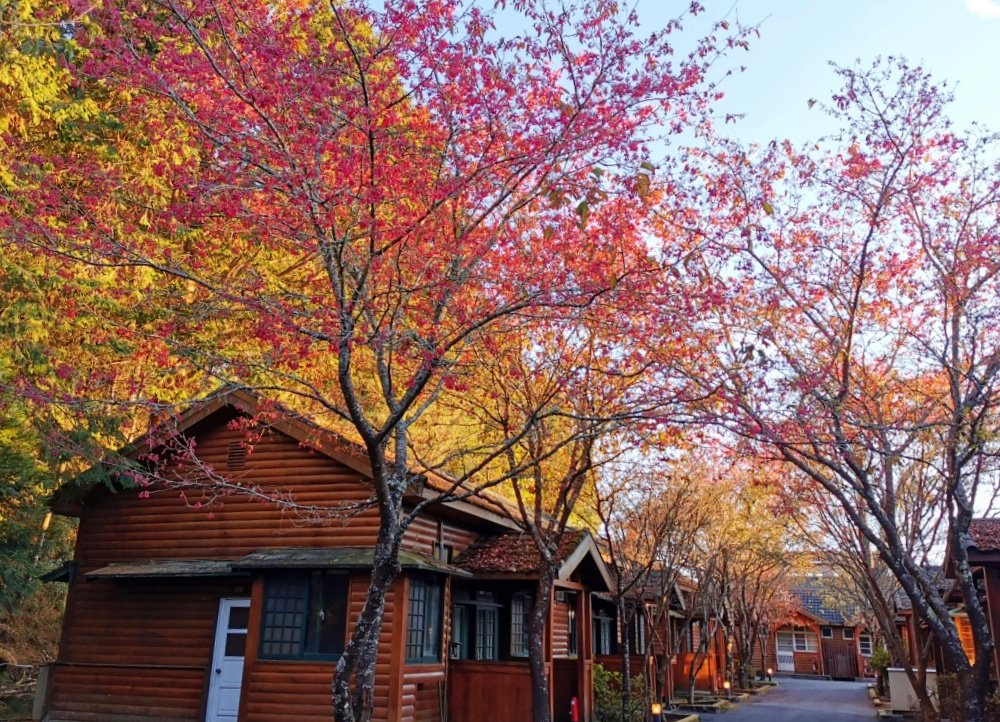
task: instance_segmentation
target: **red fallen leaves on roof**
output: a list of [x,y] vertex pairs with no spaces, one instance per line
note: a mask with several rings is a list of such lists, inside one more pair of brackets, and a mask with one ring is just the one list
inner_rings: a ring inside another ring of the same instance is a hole
[[980,551],[989,551],[1000,550],[1000,519],[976,519],[971,521],[969,528],[969,533],[973,540],[973,545]]
[[[478,541],[463,552],[455,562],[456,566],[472,572],[485,573],[503,573],[518,574],[539,572],[541,558],[531,534],[512,532],[486,538]],[[561,561],[568,557],[579,544],[586,532],[575,530],[566,533],[562,538],[556,558]]]

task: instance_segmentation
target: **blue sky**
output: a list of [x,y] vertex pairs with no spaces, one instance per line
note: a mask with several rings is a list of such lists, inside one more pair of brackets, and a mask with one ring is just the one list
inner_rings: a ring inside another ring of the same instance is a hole
[[[741,51],[733,56],[734,63],[747,65],[746,72],[725,80],[722,112],[745,113],[745,118],[724,130],[747,142],[766,142],[773,138],[789,138],[797,142],[813,139],[832,129],[819,108],[808,109],[808,99],[827,100],[838,82],[827,61],[850,66],[857,58],[867,64],[877,56],[898,55],[929,70],[936,80],[949,80],[956,95],[950,115],[960,129],[976,121],[1000,131],[1000,0],[702,0],[708,11],[701,17],[738,19],[745,24],[760,24],[761,36],[746,53]],[[640,18],[651,27],[672,15],[683,5],[675,0],[637,0]],[[685,32],[697,32],[703,23],[690,23]]]

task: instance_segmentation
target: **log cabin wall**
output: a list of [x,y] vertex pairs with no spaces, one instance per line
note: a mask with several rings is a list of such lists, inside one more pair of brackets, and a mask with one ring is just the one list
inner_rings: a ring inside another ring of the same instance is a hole
[[[246,722],[328,722],[332,714],[330,693],[335,661],[275,660],[258,658],[259,636],[251,633],[248,645],[241,702],[240,719]],[[397,686],[392,684],[393,662],[393,637],[399,638],[399,619],[405,616],[397,607],[402,581],[402,577],[395,582],[387,598],[376,668],[373,720],[408,719],[392,716],[398,707],[398,701],[393,691]],[[351,574],[349,590],[348,620],[355,620],[359,615],[367,594],[368,576],[362,573]],[[264,586],[257,583],[251,606],[250,630],[259,630]],[[346,634],[351,635],[354,626],[349,623]]]
[[425,514],[416,518],[406,531],[403,540],[403,548],[409,550],[430,555],[434,553],[438,544],[442,543],[446,548],[451,550],[452,558],[456,557],[480,537],[474,530],[460,527],[451,522],[435,518]]
[[[297,513],[242,495],[230,495],[209,506],[209,497],[188,490],[185,501],[177,491],[152,491],[147,499],[137,499],[138,492],[111,493],[102,488],[93,491],[84,506],[75,555],[83,571],[117,561],[156,559],[233,559],[265,547],[373,546],[378,526],[378,512],[371,508],[352,517],[348,524],[333,518],[325,524],[309,524]],[[257,486],[261,491],[287,494],[298,503],[328,505],[353,502],[367,498],[371,492],[359,473],[334,460],[301,447],[297,441],[276,431],[266,434],[246,456],[243,470],[227,470],[230,446],[239,446],[245,439],[245,432],[228,428],[223,423],[198,430],[198,458],[247,486]]]
[[553,592],[552,621],[552,656],[556,658],[564,658],[569,656],[570,632],[570,619],[571,605],[556,600],[556,592]]
[[[399,686],[400,707],[398,717],[390,715],[389,719],[403,719],[415,722],[439,722],[447,718],[446,705],[447,653],[451,637],[451,622],[449,610],[451,609],[451,582],[445,583],[442,601],[442,622],[443,626],[441,638],[440,663],[406,663],[404,654],[397,649],[397,654],[403,665],[400,676],[401,682]],[[398,641],[405,639],[406,627],[404,615],[400,614],[400,620],[395,637]],[[394,646],[392,639],[383,639],[383,644],[390,647]],[[396,643],[396,647],[404,647],[402,643]],[[405,583],[407,589],[410,580],[408,578]],[[382,631],[384,637],[386,628]]]
[[[377,511],[365,510],[346,522],[336,519],[323,524],[306,524],[299,514],[243,496],[231,495],[210,506],[208,498],[189,491],[185,500],[175,492],[154,492],[144,499],[135,490],[115,494],[100,487],[91,491],[83,504],[76,553],[80,576],[70,587],[64,636],[53,678],[49,709],[51,721],[190,722],[204,719],[219,601],[226,596],[252,596],[241,702],[240,722],[287,722],[331,719],[330,690],[334,661],[258,660],[263,594],[262,577],[114,580],[86,580],[83,575],[111,563],[165,559],[237,559],[255,550],[284,547],[373,547],[378,524]],[[330,504],[363,500],[371,493],[362,474],[273,430],[264,435],[234,469],[227,469],[246,434],[227,425],[232,413],[223,411],[189,431],[198,438],[198,459],[266,493],[286,494],[301,504]],[[389,594],[377,661],[374,721],[417,722],[440,719],[448,638],[443,639],[441,664],[405,665],[406,609],[405,572]],[[452,521],[441,521],[427,514],[416,521],[408,532],[403,548],[429,555],[438,541],[459,551],[477,538],[477,533]],[[356,619],[367,595],[368,573],[351,574],[348,619]],[[445,609],[450,608],[445,584]]]
[[59,661],[53,666],[49,715],[52,720],[103,720],[110,722],[153,719],[173,722],[204,719],[203,699],[210,669],[219,597],[249,595],[247,581],[197,579],[197,590],[192,590],[191,579],[159,581],[76,580],[67,599],[66,616],[78,623],[64,625]]

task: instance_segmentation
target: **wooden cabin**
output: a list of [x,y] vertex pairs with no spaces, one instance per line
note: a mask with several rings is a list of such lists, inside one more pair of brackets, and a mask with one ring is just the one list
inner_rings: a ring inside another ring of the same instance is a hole
[[[621,642],[626,634],[629,638],[629,668],[633,676],[642,677],[657,699],[671,699],[687,690],[693,670],[696,690],[717,693],[722,684],[721,672],[725,668],[723,636],[720,630],[705,639],[707,647],[699,656],[698,650],[708,627],[703,619],[688,610],[697,587],[684,578],[665,589],[657,574],[653,573],[642,594],[632,603],[637,606],[627,630],[621,621],[615,606],[608,597],[596,597],[594,602],[593,625],[594,653],[598,662],[607,669],[621,674],[624,667]],[[644,654],[647,644],[651,650],[648,659]]]
[[797,603],[783,623],[773,631],[768,646],[768,667],[780,674],[792,674],[826,676],[839,679],[852,679],[873,674],[867,662],[873,651],[873,635],[853,619],[856,615],[849,604],[839,604],[834,593],[820,581],[806,580],[791,589],[792,597]]
[[[75,559],[51,577],[70,584],[59,653],[40,692],[49,722],[305,722],[331,719],[330,689],[334,666],[367,594],[378,513],[369,506],[337,519],[303,517],[270,500],[278,494],[305,505],[355,504],[370,497],[367,459],[350,444],[290,415],[271,420],[248,447],[244,419],[255,416],[259,402],[249,394],[233,391],[199,405],[181,417],[176,431],[196,441],[199,460],[251,493],[219,493],[211,487],[111,490],[104,485],[62,488],[52,504],[57,512],[80,517]],[[496,500],[474,498],[429,506],[407,530],[400,558],[402,569],[388,595],[376,669],[373,721],[520,722],[531,717],[526,658],[522,658],[523,609],[537,576],[537,562],[510,574],[485,569],[478,551],[497,540],[522,539]],[[608,590],[607,573],[589,535],[580,533],[567,543],[560,568],[546,638],[555,720],[568,720],[568,695],[578,696],[583,721],[592,719],[590,593]],[[410,506],[437,493],[430,482],[405,497]],[[132,447],[135,459],[150,448],[142,440]]]
[[[991,635],[994,640],[993,663],[990,671],[991,679],[996,680],[1000,669],[1000,644],[996,643],[1000,625],[1000,518],[972,519],[968,531],[971,543],[967,550],[970,567],[986,602],[985,606]],[[952,607],[951,616],[955,624],[963,649],[970,661],[975,661],[975,648],[971,624],[965,609],[965,599],[953,579],[955,575],[950,553],[946,553],[946,564],[941,574],[942,580],[937,589],[943,591],[945,600]],[[917,625],[913,620],[913,609],[909,609],[909,619],[913,637],[925,640],[930,630],[917,631]],[[939,645],[933,644],[937,669],[947,671]]]

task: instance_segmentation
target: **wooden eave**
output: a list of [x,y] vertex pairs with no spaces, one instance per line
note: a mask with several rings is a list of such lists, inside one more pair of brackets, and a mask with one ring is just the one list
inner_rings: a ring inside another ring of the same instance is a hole
[[594,564],[598,574],[604,585],[604,589],[599,591],[610,591],[615,587],[609,571],[591,534],[585,533],[582,537],[580,542],[561,564],[557,573],[557,579],[561,581],[568,581],[577,568],[589,558]]
[[234,569],[231,560],[157,560],[133,562],[116,562],[84,574],[86,579],[167,578],[221,577],[242,575],[239,571]]
[[[273,548],[257,550],[232,563],[233,569],[244,570],[283,569],[368,569],[373,567],[374,549],[361,547],[305,547],[303,548]],[[400,550],[398,557],[401,568],[412,569],[456,576],[472,577],[469,572],[430,556],[407,550]]]
[[[158,560],[112,563],[84,574],[87,579],[123,579],[212,577],[245,576],[256,571],[302,569],[372,569],[374,548],[310,548],[285,548],[257,550],[235,560],[202,559],[180,560]],[[401,568],[457,576],[471,576],[468,572],[431,557],[404,549],[398,554]]]
[[845,626],[832,623],[823,617],[804,609],[800,608],[794,610],[791,614],[800,615],[806,619],[812,621],[818,625],[823,626]]
[[491,525],[510,530],[519,530],[520,528],[511,518],[500,513],[469,502],[463,499],[442,501],[437,499],[442,493],[434,489],[425,487],[408,496],[405,500],[414,505],[427,500],[438,500],[429,507],[446,517],[473,518]]

